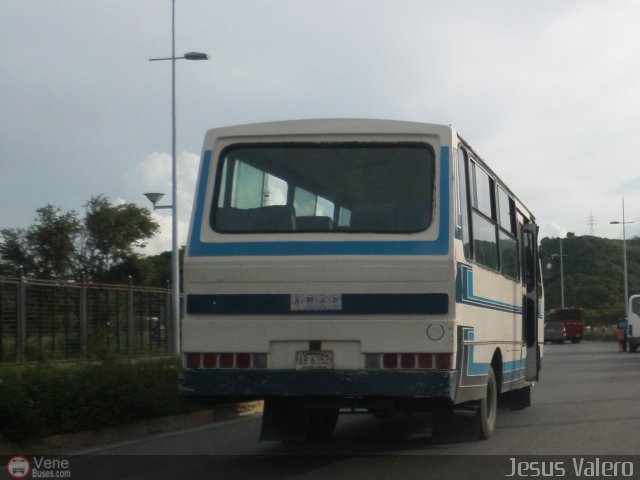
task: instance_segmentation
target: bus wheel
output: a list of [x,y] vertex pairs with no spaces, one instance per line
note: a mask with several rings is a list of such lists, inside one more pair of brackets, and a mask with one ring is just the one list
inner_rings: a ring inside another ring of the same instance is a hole
[[488,377],[485,397],[481,399],[475,420],[476,427],[479,431],[479,439],[483,440],[490,438],[495,429],[497,413],[497,387],[494,370],[491,367],[488,372]]

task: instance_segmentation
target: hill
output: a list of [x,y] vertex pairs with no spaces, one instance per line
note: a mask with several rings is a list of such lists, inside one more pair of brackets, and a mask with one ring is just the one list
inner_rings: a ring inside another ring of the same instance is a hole
[[[591,236],[578,236],[570,233],[562,239],[565,306],[573,306],[585,308],[587,315],[587,322],[591,324],[615,323],[618,318],[624,315],[623,248],[623,241]],[[540,243],[542,260],[545,273],[545,307],[547,311],[561,306],[561,286],[559,262],[559,238],[544,237]],[[640,293],[640,237],[626,240],[629,295]]]

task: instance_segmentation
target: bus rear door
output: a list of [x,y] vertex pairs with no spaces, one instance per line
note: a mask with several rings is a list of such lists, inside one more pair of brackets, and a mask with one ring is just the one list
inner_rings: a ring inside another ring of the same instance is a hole
[[523,244],[523,272],[525,284],[525,292],[523,300],[523,307],[524,337],[526,348],[526,371],[525,375],[527,380],[538,380],[539,366],[538,337],[538,293],[539,277],[537,243],[538,225],[531,223],[523,225],[522,232]]

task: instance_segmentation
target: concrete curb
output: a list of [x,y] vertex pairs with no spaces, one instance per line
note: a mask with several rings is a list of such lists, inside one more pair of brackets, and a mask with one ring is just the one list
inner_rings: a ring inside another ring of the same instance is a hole
[[146,420],[130,424],[106,428],[98,431],[87,431],[62,434],[24,442],[13,442],[0,436],[0,455],[62,454],[84,449],[156,434],[183,430],[206,424],[225,421],[255,414],[261,413],[263,408],[263,401],[256,401],[217,405],[209,409],[182,415],[170,416]]

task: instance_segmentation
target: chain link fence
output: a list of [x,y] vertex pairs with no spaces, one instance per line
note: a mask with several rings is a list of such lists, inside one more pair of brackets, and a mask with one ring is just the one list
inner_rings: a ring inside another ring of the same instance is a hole
[[0,277],[0,363],[8,364],[71,360],[81,361],[100,360],[113,356],[147,356],[166,355],[170,354],[171,322],[171,291],[167,289],[134,286],[130,280],[129,285],[99,284],[82,282],[38,280],[24,277]]

